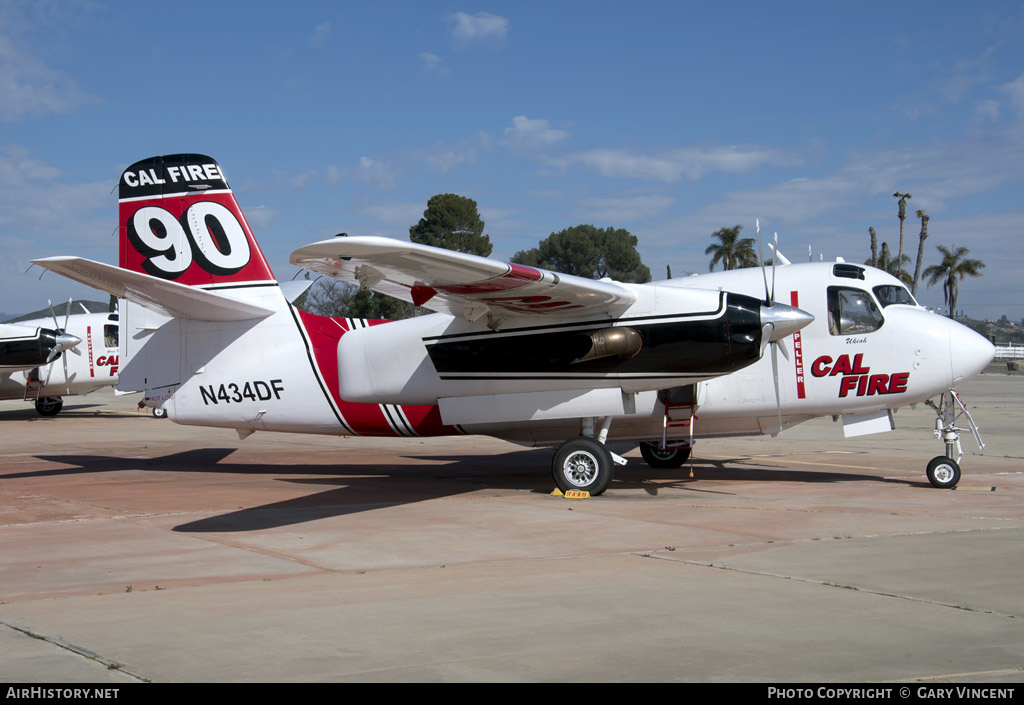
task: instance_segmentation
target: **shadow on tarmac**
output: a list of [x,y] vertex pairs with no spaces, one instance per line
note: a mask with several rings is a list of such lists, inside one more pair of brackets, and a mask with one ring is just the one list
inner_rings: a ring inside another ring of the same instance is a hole
[[[431,500],[477,491],[531,491],[538,494],[550,494],[549,468],[552,455],[551,449],[527,449],[496,455],[436,456],[406,456],[409,460],[439,463],[431,466],[417,462],[406,465],[329,464],[288,466],[279,464],[235,463],[225,461],[236,450],[229,447],[191,450],[153,458],[94,455],[35,455],[38,460],[72,466],[3,475],[8,479],[132,471],[223,473],[275,476],[279,481],[312,486],[337,485],[332,489],[279,502],[239,510],[179,525],[173,530],[186,533],[237,532],[276,528],[326,518]],[[637,489],[654,498],[670,490],[729,495],[733,493],[719,483],[773,482],[824,483],[878,482],[927,487],[927,482],[884,477],[879,475],[815,470],[794,470],[772,464],[744,457],[725,460],[694,460],[692,479],[689,464],[677,470],[652,469],[636,460],[626,468],[617,468],[615,481],[601,500],[635,499]]]
[[0,411],[0,422],[17,420],[43,422],[58,421],[63,418],[87,418],[91,417],[118,418],[133,418],[140,415],[147,415],[134,412],[112,411],[103,403],[76,404],[72,406],[66,403],[58,415],[50,417],[44,417],[38,414],[32,403],[26,402],[26,407]]

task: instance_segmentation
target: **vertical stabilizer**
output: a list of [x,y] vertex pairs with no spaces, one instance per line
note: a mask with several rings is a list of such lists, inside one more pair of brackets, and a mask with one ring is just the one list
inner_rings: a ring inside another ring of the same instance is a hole
[[151,275],[191,286],[240,285],[276,281],[250,230],[219,165],[210,157],[193,153],[147,158],[135,163],[123,172],[119,188],[119,263],[122,268]]

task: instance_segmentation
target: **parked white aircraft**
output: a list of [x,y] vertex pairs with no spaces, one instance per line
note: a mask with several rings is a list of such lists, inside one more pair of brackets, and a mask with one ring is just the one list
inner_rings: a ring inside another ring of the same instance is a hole
[[[147,390],[146,403],[161,407],[178,423],[236,428],[242,438],[256,430],[380,436],[484,434],[532,445],[558,445],[551,469],[559,488],[601,494],[611,483],[615,465],[627,462],[607,448],[611,442],[637,442],[651,465],[679,466],[696,438],[773,433],[819,415],[842,416],[847,435],[889,430],[895,408],[929,400],[979,372],[993,357],[993,345],[967,328],[921,308],[897,279],[871,268],[841,263],[779,266],[770,289],[764,269],[732,271],[642,285],[590,280],[385,238],[339,237],[300,248],[290,258],[295,264],[427,307],[437,313],[396,322],[317,317],[292,307],[280,290],[215,160],[201,155],[175,155],[139,161],[124,171],[120,184],[120,268],[69,256],[37,260],[38,264],[123,298],[120,388]],[[953,456],[957,415],[942,405],[939,426],[948,450],[929,464],[928,477],[936,487],[955,487],[961,473]],[[792,305],[774,302],[775,290]]]
[[43,416],[55,416],[62,410],[64,396],[85,394],[118,383],[118,314],[96,313],[70,314],[70,301],[61,326],[55,314],[48,319],[35,319],[0,325],[0,399],[22,399],[33,402],[38,413]]

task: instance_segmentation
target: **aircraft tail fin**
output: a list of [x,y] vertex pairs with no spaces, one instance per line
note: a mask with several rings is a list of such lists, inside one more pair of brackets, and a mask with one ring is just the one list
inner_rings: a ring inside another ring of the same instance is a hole
[[276,282],[268,264],[256,242],[220,167],[213,158],[197,154],[178,154],[141,160],[127,168],[122,174],[119,188],[119,263],[121,268],[190,286],[211,287]]

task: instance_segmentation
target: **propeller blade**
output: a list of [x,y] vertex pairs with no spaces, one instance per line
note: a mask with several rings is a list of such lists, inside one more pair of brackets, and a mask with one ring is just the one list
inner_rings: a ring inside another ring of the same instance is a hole
[[58,322],[53,308],[52,301],[48,298],[48,307],[51,314],[51,319],[52,317],[54,323],[54,327],[58,332],[62,332]]
[[781,413],[781,400],[779,382],[777,349],[778,343],[772,343],[772,367],[774,383],[774,387],[777,405],[778,424],[779,432],[782,430]]
[[765,304],[769,306],[772,304],[773,298],[769,296],[767,277],[765,269],[765,261],[763,256],[763,252],[759,226],[759,219],[755,219],[756,237],[757,237],[759,256],[759,262],[762,272],[765,288]]
[[780,339],[774,344],[778,346],[782,353],[784,358],[788,361],[792,360],[791,359],[788,350],[787,346],[785,344],[785,339]]
[[49,385],[50,377],[52,373],[53,366],[52,363],[48,365],[46,379],[43,385],[44,388]]
[[70,397],[70,382],[68,372],[67,355],[62,356],[63,369],[65,380],[66,392]]
[[[765,350],[771,342],[774,331],[774,324],[770,321],[763,323],[761,334],[760,349],[759,353],[761,357],[763,357]],[[762,312],[766,309],[762,308]],[[761,320],[764,320],[763,315]]]
[[772,248],[773,252],[772,275],[771,300],[773,304],[775,300],[775,287],[776,265],[778,258],[777,253],[778,235],[776,231],[774,234],[774,243]]

